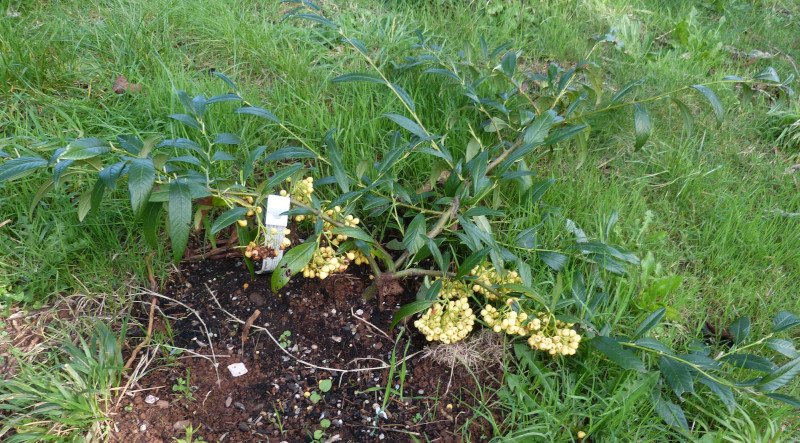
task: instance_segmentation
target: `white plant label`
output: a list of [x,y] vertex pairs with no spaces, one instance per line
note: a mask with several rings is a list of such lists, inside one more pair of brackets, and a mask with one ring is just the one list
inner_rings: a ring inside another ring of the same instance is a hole
[[247,373],[248,371],[244,364],[242,363],[235,363],[233,364],[232,364],[227,367],[233,377],[238,377]]
[[285,213],[289,211],[291,206],[290,198],[287,196],[271,195],[267,196],[267,205],[265,213],[265,224],[268,234],[272,228],[277,231],[276,235],[268,235],[264,245],[278,252],[277,258],[263,258],[261,270],[258,273],[270,272],[276,269],[278,264],[283,256],[283,252],[280,248],[284,238],[283,230],[288,224],[288,217]]

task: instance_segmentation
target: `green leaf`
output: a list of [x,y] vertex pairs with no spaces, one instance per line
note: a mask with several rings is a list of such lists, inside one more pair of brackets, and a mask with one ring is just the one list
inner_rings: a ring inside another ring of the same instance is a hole
[[647,372],[643,362],[631,351],[623,349],[622,345],[612,338],[604,336],[597,336],[590,341],[595,347],[612,361],[624,369],[629,370],[634,370],[643,373]]
[[293,247],[286,252],[273,273],[271,279],[271,285],[272,291],[276,293],[289,282],[290,278],[302,270],[311,259],[317,247],[317,240],[315,236],[307,238],[304,243]]
[[464,215],[466,217],[487,216],[486,215],[494,217],[504,217],[505,213],[501,211],[492,209],[482,206],[474,206],[465,212]]
[[241,139],[237,135],[230,133],[220,133],[215,137],[214,142],[215,144],[238,145],[243,143]]
[[679,100],[673,97],[669,97],[672,101],[678,108],[681,114],[687,134],[691,134],[693,129],[694,119],[692,114],[690,110],[686,104]]
[[693,85],[692,87],[704,95],[709,101],[715,114],[718,125],[720,125],[724,119],[724,110],[723,106],[721,102],[713,91],[707,87],[702,85]]
[[776,82],[780,82],[780,79],[776,71],[773,67],[769,67],[756,74],[752,79],[759,80],[766,80]]
[[730,388],[702,375],[698,380],[699,382],[709,388],[709,390],[717,396],[723,404],[727,407],[729,412],[732,412],[736,405],[736,401],[733,393]]
[[749,317],[741,317],[735,321],[730,325],[728,329],[734,336],[735,340],[735,344],[738,345],[747,338],[750,332],[751,328],[751,323]]
[[216,76],[226,83],[229,87],[230,86],[235,92],[237,89],[233,81],[226,75],[220,72],[216,71],[215,70],[212,74]]
[[193,156],[181,156],[170,158],[166,156],[160,154],[153,157],[153,163],[155,169],[160,170],[164,165],[160,163],[166,158],[168,158],[167,163],[187,163],[198,166],[203,167],[203,162],[197,158]]
[[692,375],[690,367],[663,354],[659,359],[660,369],[662,374],[678,397],[682,399],[682,394],[686,392],[693,393],[694,391],[693,384],[694,378]]
[[426,310],[432,305],[440,301],[437,298],[432,300],[417,300],[405,305],[398,309],[393,318],[390,326],[390,330],[394,328],[399,322],[405,318]]
[[576,249],[580,250],[584,253],[588,254],[592,253],[600,255],[607,255],[615,258],[635,265],[639,265],[639,259],[634,254],[623,252],[609,245],[595,241],[591,241],[589,242],[577,242],[570,247],[570,249]]
[[512,77],[514,73],[516,66],[517,56],[516,52],[507,52],[503,57],[501,62],[501,66],[504,74],[508,77]]
[[323,379],[318,382],[319,387],[321,392],[325,393],[329,391],[332,387],[332,381],[329,379]]
[[128,165],[128,161],[122,161],[108,166],[99,172],[99,177],[103,182],[106,187],[113,191],[116,189],[117,182],[121,176],[125,173],[126,166]]
[[568,261],[568,257],[562,254],[550,251],[537,251],[536,253],[538,258],[545,262],[549,267],[558,272],[563,271]]
[[297,14],[293,14],[289,17],[296,18],[301,18],[313,21],[321,24],[335,30],[338,29],[338,26],[329,20],[317,14],[307,13],[299,13]]
[[583,124],[581,125],[576,125],[565,127],[553,133],[548,137],[544,140],[543,145],[553,145],[559,143],[575,136],[587,129],[588,125]]
[[787,395],[779,393],[768,393],[764,395],[769,397],[780,401],[800,409],[800,400],[794,397]]
[[777,369],[777,366],[769,360],[763,357],[750,354],[729,354],[731,355],[722,356],[719,360],[726,362],[736,367],[745,368],[761,372],[769,373]]
[[515,237],[514,244],[517,246],[528,249],[535,249],[537,245],[537,234],[538,226],[533,226],[522,231]]
[[543,142],[549,133],[553,125],[563,119],[557,115],[556,111],[548,110],[543,112],[537,117],[533,121],[530,126],[526,129],[523,141],[523,145],[535,144],[539,144]]
[[644,337],[636,340],[633,343],[639,346],[645,347],[653,350],[667,354],[672,355],[674,354],[672,350],[668,347],[659,341],[648,337]]
[[343,192],[345,193],[349,192],[349,187],[350,181],[342,162],[340,151],[332,136],[333,129],[326,134],[325,139],[327,149],[326,151],[330,160],[336,180]]
[[348,73],[336,77],[331,80],[331,82],[369,82],[373,83],[386,84],[384,80],[376,75],[368,73]]
[[126,135],[117,135],[117,140],[121,147],[126,151],[132,155],[137,156],[142,149],[144,145],[142,141],[138,138],[132,135]]
[[317,155],[311,151],[307,149],[299,147],[286,147],[278,150],[270,154],[265,158],[264,162],[266,163],[274,161],[281,160],[289,158],[295,159],[304,158],[317,158]]
[[547,179],[538,182],[532,185],[527,192],[525,196],[525,200],[531,207],[535,207],[536,205],[546,192],[552,187],[555,182],[555,179]]
[[157,236],[157,232],[160,220],[160,215],[163,209],[164,205],[163,203],[152,202],[148,202],[144,210],[143,217],[143,232],[146,243],[152,248],[157,249],[159,244]]
[[92,190],[87,190],[82,193],[78,200],[78,218],[79,222],[82,222],[91,209],[91,202]]
[[214,96],[210,98],[206,101],[206,104],[234,101],[242,101],[243,99],[238,94],[230,93],[225,93],[227,94],[222,94]]
[[169,221],[169,236],[171,241],[173,252],[173,257],[176,264],[179,262],[183,255],[187,245],[190,231],[192,215],[192,204],[191,191],[188,183],[183,178],[170,183],[169,198],[167,209]]
[[130,167],[128,173],[128,186],[134,215],[137,217],[141,214],[144,207],[147,202],[155,180],[155,171],[152,160],[148,158],[138,158],[130,160]]
[[358,239],[366,242],[370,244],[376,244],[376,240],[371,237],[366,233],[362,229],[353,227],[336,227],[330,231],[334,234],[339,234],[347,236],[354,239]]
[[81,160],[86,159],[109,152],[111,149],[107,142],[96,138],[83,138],[72,141],[66,148],[66,149],[59,158],[62,160]]
[[429,69],[422,72],[425,73],[432,73],[446,76],[451,78],[455,80],[459,83],[462,83],[462,80],[454,72],[444,69],[439,69],[433,68],[435,69]]
[[48,165],[48,161],[40,158],[32,157],[21,157],[3,162],[0,166],[0,183],[4,181],[20,178],[33,172],[37,168]]
[[472,269],[479,265],[491,250],[492,249],[488,247],[475,252],[474,252],[461,263],[456,273],[455,279],[457,280],[470,273]]
[[668,426],[675,428],[681,428],[685,430],[690,430],[684,413],[680,406],[669,401],[663,399],[660,392],[655,392],[652,400],[652,404],[655,411],[665,422]]
[[438,246],[433,239],[426,236],[421,237],[425,242],[427,247],[433,257],[436,264],[440,270],[445,271],[448,269],[448,264],[444,262],[444,259]]
[[105,186],[102,180],[98,179],[95,183],[92,191],[91,204],[91,210],[96,211],[102,201],[105,194]]
[[772,338],[763,343],[767,346],[776,351],[789,358],[794,358],[800,356],[800,353],[795,349],[794,344],[790,341],[782,339]]
[[279,119],[275,115],[268,111],[262,108],[253,106],[249,106],[247,107],[241,107],[235,110],[234,113],[239,114],[245,114],[254,115],[268,120],[276,123],[280,123]]
[[415,112],[415,104],[413,100],[407,92],[403,88],[396,84],[390,82],[389,86],[393,89],[396,94],[412,112]]
[[420,137],[427,137],[428,133],[421,127],[416,123],[408,118],[404,116],[392,113],[386,113],[388,114],[383,114],[383,116],[393,121],[405,129],[416,135]]
[[782,331],[800,325],[800,318],[796,315],[790,312],[786,311],[782,311],[777,314],[773,320],[773,327],[771,331],[773,333]]
[[645,335],[649,331],[659,323],[666,313],[666,308],[661,308],[651,313],[637,328],[632,337],[634,340]]
[[219,150],[214,153],[211,160],[214,161],[236,161],[237,159],[233,156],[225,151]]
[[51,191],[54,187],[54,178],[48,178],[41,184],[36,193],[32,199],[29,206],[29,213],[33,213],[34,209],[44,196],[47,193]]
[[639,149],[645,144],[651,133],[651,123],[650,118],[645,106],[639,103],[634,103],[634,118],[635,140],[635,149]]
[[242,171],[242,180],[243,184],[249,178],[253,171],[256,159],[263,154],[267,147],[265,146],[260,146],[250,151],[241,169]]
[[636,86],[638,86],[644,83],[645,79],[643,78],[632,82],[624,86],[612,97],[611,102],[612,105],[616,103],[620,100],[626,95],[632,92]]
[[303,164],[299,163],[295,163],[291,165],[283,168],[270,177],[266,184],[265,189],[270,190],[284,181],[289,177],[295,174],[295,173],[303,168]]
[[800,373],[800,357],[796,357],[796,358],[770,373],[761,380],[757,387],[761,392],[770,392],[782,388],[790,382]]
[[240,219],[245,219],[248,209],[243,207],[235,207],[225,212],[218,217],[213,224],[209,234],[214,235],[235,222]]
[[178,96],[179,100],[186,111],[193,115],[197,115],[200,113],[195,108],[194,104],[192,100],[186,92],[182,90],[177,90],[176,95]]
[[198,121],[194,117],[187,114],[172,114],[167,116],[181,123],[186,126],[196,130],[201,130],[201,126]]
[[425,240],[420,237],[426,235],[426,226],[424,214],[417,214],[407,228],[402,242],[406,249],[412,253],[416,253],[421,247],[425,245]]

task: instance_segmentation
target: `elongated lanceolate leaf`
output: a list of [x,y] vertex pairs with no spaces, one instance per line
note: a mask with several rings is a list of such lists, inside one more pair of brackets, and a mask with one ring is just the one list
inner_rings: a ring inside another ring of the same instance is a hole
[[770,392],[782,388],[794,379],[800,372],[800,357],[797,357],[779,368],[773,371],[763,378],[756,388],[762,392]]
[[386,113],[388,114],[383,114],[383,116],[393,121],[402,127],[414,134],[420,137],[424,137],[428,136],[427,132],[415,122],[404,116],[396,114],[390,113]]
[[649,315],[637,328],[632,337],[634,340],[643,336],[654,327],[659,323],[666,313],[666,308],[660,308]]
[[780,311],[773,320],[773,325],[772,332],[778,332],[800,325],[800,318],[796,315],[790,312],[786,311]]
[[301,271],[306,264],[310,261],[317,246],[316,237],[310,237],[302,244],[292,247],[283,257],[279,263],[277,268],[273,273],[271,279],[271,285],[272,291],[277,293],[282,287],[286,285],[291,277]]
[[188,183],[183,178],[170,183],[169,198],[167,209],[169,221],[169,234],[173,251],[173,257],[176,264],[182,258],[187,245],[191,226],[192,213],[191,210],[192,204],[191,191]]
[[79,160],[88,159],[95,156],[109,152],[111,148],[107,142],[96,138],[82,138],[70,142],[66,149],[59,158],[62,160]]
[[721,102],[714,92],[709,88],[703,85],[693,85],[692,87],[704,95],[709,101],[711,105],[715,115],[718,125],[722,123],[724,119],[724,110],[723,106]]
[[645,144],[651,133],[651,123],[650,118],[645,106],[639,103],[634,103],[634,118],[635,140],[635,149],[639,149]]
[[160,220],[160,216],[164,206],[164,204],[159,202],[148,202],[144,210],[143,217],[143,232],[145,241],[151,248],[156,249],[158,246],[158,242],[157,233]]
[[213,235],[234,223],[240,219],[244,219],[248,210],[247,208],[241,207],[235,207],[230,209],[222,214],[215,220],[209,233]]
[[684,412],[680,406],[664,399],[660,393],[661,392],[656,392],[651,400],[655,411],[665,422],[668,425],[675,428],[681,428],[685,430],[689,429],[688,423],[685,416]]
[[344,193],[349,192],[349,187],[350,181],[346,171],[343,165],[340,151],[332,136],[333,131],[329,131],[325,137],[328,157],[331,163],[337,182]]
[[10,160],[8,160],[0,164],[0,183],[4,181],[16,179],[31,173],[37,168],[47,165],[48,161],[40,158],[32,157],[21,157]]
[[338,76],[331,80],[331,82],[369,82],[373,83],[386,84],[386,82],[381,78],[373,74],[367,73],[349,73]]
[[682,394],[686,392],[692,393],[694,390],[693,386],[694,378],[690,367],[663,354],[659,360],[660,369],[663,376],[667,381],[677,396],[682,399]]
[[750,327],[751,323],[749,317],[741,317],[732,323],[728,329],[734,336],[736,346],[746,339],[750,332]]
[[187,114],[172,114],[167,116],[173,119],[192,129],[201,130],[201,126],[197,120],[194,117]]
[[152,159],[146,158],[142,159],[139,158],[130,160],[130,166],[128,172],[128,186],[131,199],[131,203],[135,216],[138,217],[147,202],[155,180],[155,171]]
[[418,300],[405,305],[398,309],[394,316],[390,326],[390,330],[394,328],[399,322],[408,317],[423,311],[427,309],[437,302],[437,300]]
[[632,369],[644,373],[646,369],[643,362],[631,351],[624,349],[621,344],[609,337],[603,336],[598,336],[590,341],[595,347],[612,361],[624,369]]
[[244,114],[253,115],[263,118],[276,123],[280,123],[279,119],[275,115],[268,111],[264,109],[259,107],[250,106],[248,107],[242,107],[235,110],[234,113],[240,114]]

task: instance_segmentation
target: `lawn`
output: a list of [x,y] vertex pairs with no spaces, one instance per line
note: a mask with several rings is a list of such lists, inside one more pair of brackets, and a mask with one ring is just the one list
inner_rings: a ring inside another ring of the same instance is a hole
[[[396,292],[380,285],[380,297],[364,300],[376,263],[349,268],[335,283],[296,275],[280,293],[267,276],[250,276],[230,227],[209,235],[219,209],[209,206],[205,229],[179,232],[176,212],[164,213],[170,225],[146,234],[130,202],[128,177],[93,201],[94,174],[75,173],[53,190],[41,187],[53,175],[51,166],[0,184],[0,367],[7,376],[0,383],[0,438],[9,441],[124,439],[126,430],[141,432],[135,438],[282,441],[378,440],[401,441],[789,441],[800,439],[798,361],[800,295],[800,103],[789,90],[798,86],[800,7],[789,1],[524,1],[412,0],[317,2],[321,9],[271,1],[172,0],[6,1],[0,22],[0,156],[49,159],[58,149],[88,137],[110,142],[119,156],[118,135],[129,134],[147,143],[232,133],[237,143],[219,143],[236,162],[219,157],[214,175],[244,182],[241,159],[259,146],[277,161],[255,162],[250,182],[263,183],[292,167],[282,148],[303,149],[301,169],[316,180],[310,206],[335,200],[362,220],[358,227],[389,249],[400,265],[453,270],[484,246],[469,230],[487,220],[489,256],[496,268],[503,250],[516,253],[508,266],[523,275],[531,299],[541,296],[584,337],[577,355],[553,359],[510,336],[485,346],[498,349],[496,360],[469,365],[436,363],[411,319],[401,333],[389,327],[398,307],[423,298],[435,274],[383,267],[386,275],[406,276]],[[352,319],[355,348],[346,359],[371,358],[377,344],[384,347],[376,384],[352,378],[347,392],[335,370],[316,374],[301,388],[330,406],[357,398],[368,411],[338,426],[317,403],[273,393],[258,412],[243,400],[241,422],[214,422],[201,397],[212,398],[221,415],[236,408],[218,388],[228,369],[209,370],[206,349],[182,334],[204,320],[252,366],[246,384],[309,368],[282,357],[292,346],[309,347],[304,359],[322,368],[335,357],[307,331],[339,327],[330,308]],[[536,125],[551,105],[560,118],[567,112],[557,101],[568,96],[580,116],[562,123],[588,126],[559,142],[547,142],[494,171],[511,176],[478,200],[451,198],[461,174],[439,149],[483,167],[464,173],[466,187],[479,194],[487,163],[512,142],[517,126]],[[574,94],[520,102],[528,88],[554,88],[560,75],[577,66]],[[466,93],[464,77],[488,77],[480,94],[531,75],[529,83],[475,104]],[[199,119],[178,91],[209,97],[231,93],[234,83],[238,99],[211,104]],[[347,190],[362,189],[385,174],[393,180],[377,197],[347,200]],[[439,244],[407,234],[433,225],[440,215],[447,224]],[[323,215],[317,224],[291,222],[293,245],[320,229]],[[172,400],[163,414],[142,401],[149,388]],[[160,414],[171,420],[166,429],[140,431],[140,410],[154,424]],[[492,285],[470,294],[470,303],[486,304],[490,290],[506,290]],[[246,348],[247,320],[257,307],[262,314]],[[394,148],[405,142],[414,144],[385,172]],[[641,331],[671,349],[632,342]],[[176,237],[189,244],[182,260],[174,260]],[[697,359],[675,363],[664,355],[673,351]],[[341,81],[356,72],[368,72],[367,82]],[[171,425],[182,416],[197,417],[189,428]],[[255,111],[234,113],[241,105],[269,111],[266,120]],[[727,384],[710,383],[707,373],[723,374]],[[776,377],[782,384],[774,389],[758,389]],[[191,113],[189,125],[169,115]],[[463,219],[444,220],[449,207]],[[174,142],[160,152],[178,156]],[[86,160],[83,171],[105,167]],[[662,321],[640,330],[654,314]],[[373,212],[381,200],[391,209]]]

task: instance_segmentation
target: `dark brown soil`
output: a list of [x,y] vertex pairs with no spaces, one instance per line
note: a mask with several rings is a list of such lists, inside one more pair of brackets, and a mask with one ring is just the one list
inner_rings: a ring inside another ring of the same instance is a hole
[[[116,411],[113,441],[134,442],[166,442],[186,436],[180,425],[191,424],[206,441],[243,442],[311,442],[315,431],[323,430],[320,442],[482,441],[494,435],[491,424],[476,415],[473,409],[492,402],[492,398],[480,398],[478,386],[497,386],[503,370],[499,365],[473,373],[460,366],[453,368],[441,366],[418,354],[407,360],[405,370],[374,369],[357,372],[331,371],[379,367],[417,353],[426,346],[424,338],[411,327],[398,338],[399,328],[388,331],[396,309],[414,299],[414,288],[407,288],[401,295],[363,301],[362,294],[369,281],[365,275],[337,275],[322,281],[296,278],[277,295],[269,289],[269,273],[251,280],[246,268],[236,258],[183,265],[180,276],[167,286],[164,294],[196,310],[212,337],[213,353],[206,330],[194,313],[177,303],[161,300],[154,335],[171,336],[176,350],[162,349],[153,367],[123,399]],[[226,311],[245,322],[256,310],[261,311],[243,347],[241,325],[217,307],[212,292]],[[234,379],[227,365],[243,362],[249,372]],[[172,388],[188,376],[191,399]],[[265,327],[294,357],[288,356],[259,327]],[[320,390],[319,381],[330,380],[333,386],[327,393]],[[319,367],[315,368],[299,362],[294,356]],[[158,398],[153,404],[146,401],[148,394]]]

